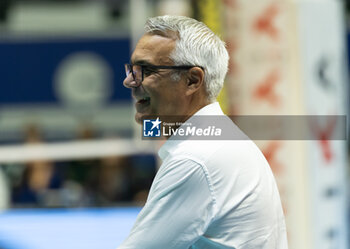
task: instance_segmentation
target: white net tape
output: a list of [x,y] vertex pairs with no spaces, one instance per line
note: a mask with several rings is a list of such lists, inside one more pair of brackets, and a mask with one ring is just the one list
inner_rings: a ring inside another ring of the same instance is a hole
[[117,156],[137,154],[152,154],[156,152],[153,145],[145,141],[137,142],[135,140],[119,139],[104,139],[102,140],[77,141],[67,142],[48,143],[38,144],[12,145],[10,146],[0,146],[0,163],[26,162],[36,160],[55,160],[60,161],[65,160],[97,158],[107,156]]

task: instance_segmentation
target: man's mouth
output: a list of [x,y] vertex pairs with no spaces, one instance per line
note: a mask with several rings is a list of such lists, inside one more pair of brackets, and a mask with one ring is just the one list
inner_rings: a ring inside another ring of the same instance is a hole
[[146,105],[150,104],[150,97],[147,97],[143,98],[137,101],[136,103],[142,105]]

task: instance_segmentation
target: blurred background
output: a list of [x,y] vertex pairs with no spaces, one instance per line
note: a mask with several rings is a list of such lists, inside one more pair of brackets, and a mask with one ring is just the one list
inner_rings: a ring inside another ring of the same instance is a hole
[[[179,0],[0,0],[0,249],[116,248],[126,237],[147,197],[152,181],[160,164],[157,154],[158,143],[140,139],[140,127],[135,124],[132,98],[128,90],[123,87],[124,68],[137,41],[143,35],[143,25],[148,17],[166,14],[175,14],[193,17],[204,22],[226,42],[230,57],[229,71],[219,101],[225,112],[230,115],[349,115],[350,1],[330,0]],[[268,159],[278,184],[286,219],[290,249],[350,249],[350,228],[349,140],[329,140],[333,131],[330,118],[322,126],[313,128],[319,139],[312,141],[255,141]]]

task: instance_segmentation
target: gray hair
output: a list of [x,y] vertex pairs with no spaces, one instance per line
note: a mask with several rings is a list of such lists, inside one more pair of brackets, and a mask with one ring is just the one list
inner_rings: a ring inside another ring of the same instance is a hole
[[165,15],[148,19],[145,25],[145,32],[149,34],[155,34],[176,39],[176,45],[174,51],[171,53],[170,58],[174,63],[176,65],[194,65],[203,67],[205,71],[205,75],[204,82],[209,101],[215,100],[223,86],[225,76],[227,72],[229,56],[225,46],[225,43],[216,35],[203,23],[191,18],[182,16],[175,16]]

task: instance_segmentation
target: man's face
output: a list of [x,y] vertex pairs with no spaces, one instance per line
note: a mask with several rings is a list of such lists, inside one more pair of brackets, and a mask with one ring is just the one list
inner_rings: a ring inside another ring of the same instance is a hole
[[[144,78],[141,84],[135,84],[131,74],[124,80],[124,86],[130,88],[132,92],[132,95],[136,102],[136,113],[135,118],[137,122],[141,124],[144,117],[148,115],[186,115],[186,101],[185,96],[186,86],[185,81],[183,78],[179,81],[175,81],[171,79],[171,74],[175,71],[167,69],[160,69],[156,71],[148,71],[147,68],[144,72]],[[132,55],[131,60],[131,64],[152,65],[165,65],[170,66],[174,63],[168,58],[175,47],[175,40],[157,35],[144,35],[139,41]]]

